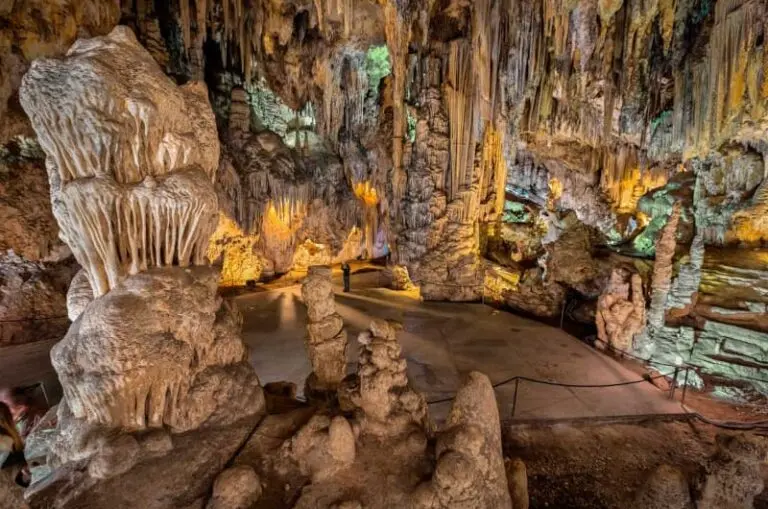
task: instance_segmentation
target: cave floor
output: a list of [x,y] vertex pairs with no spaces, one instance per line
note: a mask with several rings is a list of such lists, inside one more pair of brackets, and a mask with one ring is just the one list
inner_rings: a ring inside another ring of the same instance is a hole
[[[452,396],[460,384],[462,374],[472,370],[483,371],[495,383],[517,376],[569,384],[611,384],[640,379],[638,375],[559,329],[481,304],[421,302],[417,292],[398,292],[379,287],[379,273],[352,274],[352,292],[342,294],[340,274],[336,271],[336,308],[343,318],[349,335],[348,372],[354,372],[357,360],[356,336],[376,317],[394,320],[404,325],[398,336],[408,363],[408,375],[416,389],[425,393],[429,402]],[[243,338],[250,347],[252,361],[263,383],[286,380],[296,383],[300,393],[311,367],[304,349],[306,314],[298,285],[241,295],[235,299],[244,317]],[[515,420],[561,419],[682,413],[680,407],[648,382],[608,388],[572,388],[520,382],[514,416]],[[512,419],[515,383],[498,387],[497,393],[502,420]],[[429,406],[431,413],[438,419],[443,418],[451,406],[449,401]]]

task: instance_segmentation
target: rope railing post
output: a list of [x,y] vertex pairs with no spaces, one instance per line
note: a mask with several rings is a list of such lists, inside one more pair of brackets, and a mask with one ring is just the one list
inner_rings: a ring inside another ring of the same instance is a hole
[[669,399],[672,400],[674,399],[674,396],[677,385],[677,381],[679,370],[679,366],[676,366],[674,371],[673,378],[671,385]]
[[511,415],[512,418],[514,418],[516,410],[518,392],[519,384],[519,378],[515,378],[515,385],[513,399]]
[[684,404],[687,390],[688,382],[690,367],[686,365],[685,370],[684,382],[683,384],[681,398],[681,404]]

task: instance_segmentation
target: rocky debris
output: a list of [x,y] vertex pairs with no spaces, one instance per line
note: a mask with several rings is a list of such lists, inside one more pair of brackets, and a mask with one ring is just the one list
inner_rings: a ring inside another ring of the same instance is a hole
[[731,435],[721,434],[716,437],[717,450],[705,466],[705,472],[697,488],[696,507],[702,509],[749,509],[754,507],[754,498],[763,491],[764,483],[760,468],[766,457],[766,445],[764,439],[744,433]]
[[307,309],[308,318],[309,322],[307,326],[308,335],[306,344],[313,371],[307,381],[307,386],[313,391],[331,391],[337,388],[346,374],[346,358],[347,336],[341,316],[336,313],[333,287],[331,279],[332,272],[329,266],[312,266],[302,286],[302,297]]
[[510,459],[506,458],[504,460],[508,486],[513,509],[529,509],[528,482],[526,464],[519,458]]
[[206,505],[206,509],[250,509],[258,500],[262,493],[261,480],[254,470],[248,466],[242,465],[228,468],[218,475],[213,487],[213,495]]
[[[59,507],[63,509],[86,507],[97,509],[128,509],[139,507],[150,509],[186,509],[190,507],[203,508],[205,499],[209,496],[215,480],[258,423],[260,416],[256,415],[227,426],[210,427],[172,436],[172,449],[168,450],[168,438],[160,438],[155,431],[130,435],[138,445],[139,452],[132,467],[116,476],[115,471],[103,470],[104,477],[97,478],[91,477],[87,459],[81,459],[57,467],[51,475],[30,487],[25,495],[32,507]],[[106,452],[113,441],[100,438],[96,442],[102,444],[101,451]],[[121,472],[127,465],[120,460],[119,455],[111,457]],[[137,446],[129,439],[121,438],[130,451]]]
[[355,461],[356,449],[355,442],[356,438],[350,422],[341,416],[332,417],[321,415],[316,415],[285,445],[282,454],[291,458],[299,465],[300,472],[311,479],[313,483],[321,482],[333,476],[343,469],[348,467]]
[[412,507],[428,509],[470,508],[481,509],[489,508],[512,509],[512,505],[502,453],[500,421],[495,396],[489,379],[481,373],[471,372],[458,392],[444,429],[437,437],[436,455],[437,463],[432,479],[419,487],[414,495]]
[[627,270],[619,268],[613,270],[609,284],[598,300],[596,318],[598,338],[606,344],[620,351],[628,352],[633,349],[633,338],[645,327],[645,301],[640,274],[634,273],[630,274]]
[[395,328],[388,322],[380,319],[376,319],[371,322],[369,331],[361,332],[358,338],[360,345],[359,363],[355,388],[349,396],[350,403],[356,408],[356,420],[360,423],[361,433],[381,437],[391,437],[429,432],[430,427],[426,403],[423,395],[414,391],[409,384],[406,372],[406,361],[401,356],[402,350],[396,338]]
[[637,492],[633,506],[637,509],[654,509],[662,507],[666,509],[693,509],[689,484],[683,472],[672,466],[663,464],[654,469],[646,481]]

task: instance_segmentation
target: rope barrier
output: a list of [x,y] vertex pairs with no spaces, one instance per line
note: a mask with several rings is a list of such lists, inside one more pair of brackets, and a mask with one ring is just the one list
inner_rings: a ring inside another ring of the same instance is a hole
[[[656,379],[672,375],[672,373],[668,373],[646,378],[609,384],[574,384],[555,382],[531,378],[523,376],[516,376],[503,380],[491,385],[495,389],[512,382],[521,381],[535,383],[552,386],[557,386],[569,388],[606,388],[631,385],[650,381]],[[426,402],[428,405],[432,405],[446,402],[454,400],[455,396]]]

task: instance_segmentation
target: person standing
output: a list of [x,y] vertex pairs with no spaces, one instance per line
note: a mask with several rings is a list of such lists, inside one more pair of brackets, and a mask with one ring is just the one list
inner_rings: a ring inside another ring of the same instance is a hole
[[344,291],[345,293],[350,291],[350,267],[348,263],[344,262],[342,265],[343,277]]

